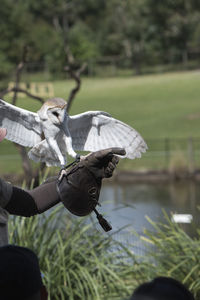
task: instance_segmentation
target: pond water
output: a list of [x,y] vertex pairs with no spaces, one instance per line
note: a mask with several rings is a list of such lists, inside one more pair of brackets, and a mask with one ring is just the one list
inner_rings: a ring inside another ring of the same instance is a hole
[[200,225],[200,210],[198,210],[198,205],[200,208],[200,184],[190,180],[188,181],[183,181],[170,183],[142,184],[104,184],[101,191],[100,201],[102,205],[98,208],[99,212],[104,214],[112,226],[114,231],[119,229],[124,226],[130,225],[122,231],[124,233],[134,229],[139,235],[143,233],[144,228],[152,230],[152,227],[145,217],[146,216],[150,217],[153,221],[164,221],[163,208],[171,218],[171,214],[188,214],[192,215],[193,221],[191,224],[180,224],[186,232],[192,235],[195,227]]
[[[94,213],[93,213],[85,219],[86,223],[91,223],[91,218],[95,221],[97,229],[105,235],[112,235],[117,240],[128,245],[132,244],[135,254],[144,255],[147,249],[144,243],[132,233],[134,231],[140,235],[144,235],[143,229],[154,230],[150,223],[146,220],[146,215],[152,220],[165,222],[163,210],[171,217],[172,214],[184,214],[191,215],[193,219],[192,223],[180,223],[180,225],[190,236],[194,235],[196,227],[200,227],[200,183],[190,180],[186,181],[180,181],[176,182],[151,184],[143,183],[113,184],[104,182],[101,190],[100,199],[101,206],[96,206],[99,213],[103,214],[106,219],[112,226],[112,230],[107,233],[105,233],[97,221]],[[60,213],[61,213],[60,218],[76,217],[71,214],[63,207]],[[63,226],[62,223],[56,221],[56,226]],[[51,212],[47,210],[47,215]]]
[[[86,218],[86,223],[91,223],[91,218],[94,220],[99,231],[106,235],[114,234],[113,237],[117,240],[126,244],[134,244],[135,253],[144,254],[146,250],[144,243],[132,233],[134,231],[140,235],[144,235],[144,228],[153,231],[154,229],[145,217],[148,216],[151,220],[165,222],[163,210],[171,217],[174,214],[188,215],[192,216],[193,221],[190,223],[180,223],[180,225],[190,236],[194,235],[196,227],[200,227],[200,183],[190,180],[167,183],[158,183],[154,184],[138,183],[117,184],[104,182],[101,190],[100,201],[101,206],[96,206],[99,213],[103,214],[106,219],[112,226],[112,231],[105,233],[97,221],[94,213],[87,217]],[[65,220],[67,216],[73,217],[64,207],[61,213]],[[48,216],[49,211],[45,212]]]

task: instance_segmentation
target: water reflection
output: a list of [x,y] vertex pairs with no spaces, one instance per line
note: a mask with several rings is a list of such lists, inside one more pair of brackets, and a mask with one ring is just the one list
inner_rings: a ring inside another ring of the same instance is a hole
[[[147,250],[146,245],[139,238],[132,234],[133,230],[140,235],[144,235],[143,230],[145,229],[153,230],[153,228],[144,216],[150,217],[154,221],[160,221],[164,222],[163,209],[171,216],[171,213],[184,214],[191,214],[193,217],[193,224],[179,224],[188,234],[193,235],[196,227],[200,227],[200,212],[197,208],[200,204],[200,185],[193,181],[179,182],[174,183],[146,184],[104,184],[101,190],[100,201],[102,206],[98,207],[98,211],[106,216],[106,219],[111,223],[113,230],[108,233],[105,233],[97,221],[94,213],[87,217],[84,222],[89,223],[94,222],[99,231],[106,236],[114,233],[120,229],[120,232],[113,235],[114,238],[127,245],[137,254],[144,256]],[[63,219],[69,222],[71,218],[80,218],[71,214],[63,207],[58,218],[56,218],[56,227],[63,227],[63,222],[57,222],[57,220]],[[51,212],[47,211],[47,215]],[[125,227],[122,231],[121,227]]]
[[168,214],[174,213],[183,214],[191,214],[193,217],[193,224],[184,224],[180,225],[189,233],[192,234],[194,226],[199,226],[200,213],[197,207],[200,203],[200,185],[193,181],[188,181],[172,183],[148,184],[114,184],[104,185],[101,192],[100,202],[103,204],[99,211],[106,214],[107,218],[111,223],[114,230],[116,230],[126,225],[130,225],[127,230],[133,229],[141,234],[144,228],[152,230],[152,227],[145,218],[145,216],[149,216],[153,221],[163,221],[164,219],[162,210],[164,209]]

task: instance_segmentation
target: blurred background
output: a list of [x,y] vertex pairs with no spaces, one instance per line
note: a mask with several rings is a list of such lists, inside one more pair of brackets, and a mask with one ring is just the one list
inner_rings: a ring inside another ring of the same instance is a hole
[[[44,101],[51,97],[61,97],[70,102],[69,113],[73,115],[89,110],[103,110],[138,130],[147,143],[149,149],[140,159],[130,160],[122,159],[114,178],[122,192],[116,192],[116,187],[111,183],[102,192],[102,201],[110,199],[115,209],[119,203],[134,204],[135,192],[131,193],[133,185],[138,197],[142,216],[149,212],[145,201],[149,201],[151,208],[155,203],[160,213],[156,213],[156,209],[151,210],[153,216],[162,215],[163,199],[167,199],[165,205],[167,210],[182,213],[194,213],[199,200],[199,189],[198,185],[200,164],[200,110],[199,106],[200,84],[200,1],[170,0],[165,1],[147,0],[94,0],[30,0],[24,1],[2,0],[0,14],[0,94],[1,98],[13,104],[35,112],[39,109]],[[31,162],[27,157],[27,149],[20,148],[5,139],[0,146],[0,175],[19,185],[24,179],[27,185],[31,184],[33,178],[37,183],[44,174],[44,166]],[[125,211],[118,225],[123,226],[127,221],[127,212]],[[59,172],[57,168],[47,168],[46,174]],[[182,204],[177,206],[181,198],[185,199]]]
[[[193,273],[197,274],[196,294],[199,290],[199,274],[197,270],[199,262],[195,263],[193,252],[198,246],[199,238],[193,241],[196,246],[192,245],[192,237],[198,237],[199,231],[200,177],[200,0],[108,0],[1,0],[0,19],[0,98],[20,107],[36,112],[45,100],[54,96],[63,98],[70,103],[69,114],[73,115],[90,110],[103,110],[138,130],[148,144],[148,150],[141,159],[129,160],[121,160],[113,180],[105,182],[102,188],[100,202],[104,204],[99,210],[112,223],[113,231],[119,231],[113,236],[124,245],[134,242],[133,248],[136,254],[143,255],[146,251],[146,246],[131,232],[136,231],[139,236],[143,235],[144,228],[156,231],[158,227],[153,228],[151,222],[147,221],[146,216],[157,222],[161,220],[166,225],[166,219],[163,215],[163,208],[166,212],[170,223],[169,233],[174,232],[173,247],[168,262],[172,264],[159,274],[173,275],[178,279],[182,278],[194,288]],[[49,168],[45,170],[43,166],[30,162],[27,158],[27,149],[20,148],[9,141],[5,140],[0,144],[0,175],[18,185],[25,181],[24,186],[41,182],[43,176],[58,172],[58,168]],[[169,246],[160,247],[165,267]],[[190,248],[190,255],[186,254],[186,259],[180,256],[179,243],[182,252]],[[168,227],[164,225],[160,241],[166,241],[165,234]],[[149,269],[145,272],[140,272],[149,278]],[[64,218],[70,220],[66,216],[67,212],[63,210]],[[177,230],[181,238],[177,243]],[[57,281],[55,280],[55,295],[57,292]],[[133,275],[129,292],[132,290]],[[175,222],[181,224],[177,229]],[[52,278],[48,281],[52,287]],[[191,271],[192,261],[195,265]],[[126,287],[127,281],[121,285]],[[23,243],[26,239],[19,238]]]
[[[139,131],[146,141],[149,147],[148,152],[140,160],[130,161],[122,161],[119,168],[126,170],[179,170],[192,172],[200,167],[199,153],[200,142],[199,135],[200,118],[199,103],[200,86],[199,81],[200,53],[200,1],[169,0],[160,2],[153,0],[112,0],[108,1],[100,0],[69,0],[60,0],[50,1],[42,0],[12,1],[2,0],[0,15],[0,33],[1,37],[0,50],[0,96],[5,100],[32,111],[36,111],[41,107],[41,102],[31,97],[27,97],[27,92],[44,100],[54,96],[61,97],[68,100],[71,90],[77,85],[77,77],[81,84],[81,89],[77,92],[69,113],[74,114],[89,110],[102,110],[127,123]],[[2,157],[0,164],[0,173],[23,173],[19,154],[10,142],[5,141],[1,146],[0,153]]]

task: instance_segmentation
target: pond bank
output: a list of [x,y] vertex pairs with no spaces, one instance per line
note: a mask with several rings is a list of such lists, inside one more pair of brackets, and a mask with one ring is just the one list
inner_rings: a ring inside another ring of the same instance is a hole
[[[200,169],[197,169],[193,172],[171,172],[167,170],[154,170],[138,171],[134,171],[116,170],[114,173],[113,177],[106,180],[107,182],[134,183],[154,183],[169,182],[183,180],[193,180],[199,182],[200,180]],[[19,185],[26,180],[22,174],[5,174],[0,176],[7,181],[11,182],[12,184]],[[55,174],[51,174],[51,176],[57,175]]]
[[116,171],[114,175],[110,180],[109,178],[110,181],[126,183],[136,182],[139,183],[139,182],[144,183],[154,183],[167,182],[181,180],[191,180],[200,181],[200,169],[198,169],[193,172],[171,172],[167,170],[158,170],[138,171]]

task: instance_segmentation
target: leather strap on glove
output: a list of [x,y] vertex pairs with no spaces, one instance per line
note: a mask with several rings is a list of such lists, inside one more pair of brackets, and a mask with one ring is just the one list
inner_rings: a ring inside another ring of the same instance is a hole
[[107,231],[111,230],[112,228],[102,216],[97,212],[96,207],[98,203],[101,186],[102,179],[105,178],[111,177],[119,159],[116,155],[125,155],[125,150],[120,148],[111,148],[95,152],[81,158],[81,161],[71,167],[70,169],[62,170],[59,175],[57,183],[57,190],[59,194],[61,200],[66,208],[72,213],[79,216],[84,216],[89,214],[94,210],[100,223],[104,230]]

